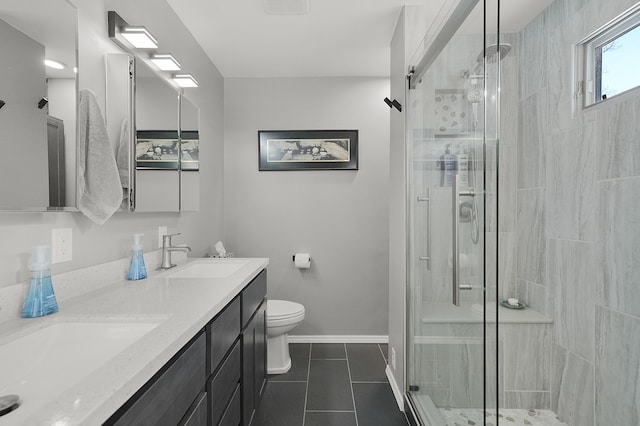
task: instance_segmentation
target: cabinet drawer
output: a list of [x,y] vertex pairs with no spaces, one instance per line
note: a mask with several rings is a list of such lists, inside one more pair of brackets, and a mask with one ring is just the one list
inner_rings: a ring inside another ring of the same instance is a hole
[[259,275],[254,278],[248,286],[241,292],[242,308],[242,327],[244,328],[262,302],[266,295],[267,289],[267,281],[266,270],[262,270]]
[[237,426],[240,424],[241,416],[241,399],[240,384],[236,388],[232,398],[224,413],[222,418],[217,426]]
[[122,415],[115,421],[114,425],[134,425],[138,426],[145,425],[153,426],[162,425],[174,425],[178,424],[203,388],[206,380],[205,372],[206,366],[206,340],[203,332],[197,339],[193,341],[179,357],[148,387]]
[[209,403],[211,414],[211,424],[216,425],[222,416],[229,401],[238,385],[240,379],[241,365],[241,360],[240,341],[238,340],[232,350],[208,385]]
[[208,369],[208,374],[213,373],[216,369],[237,338],[240,332],[240,298],[236,297],[207,327],[207,340],[210,353]]
[[198,397],[187,414],[185,416],[180,423],[179,426],[207,426],[207,402],[206,393],[202,392]]

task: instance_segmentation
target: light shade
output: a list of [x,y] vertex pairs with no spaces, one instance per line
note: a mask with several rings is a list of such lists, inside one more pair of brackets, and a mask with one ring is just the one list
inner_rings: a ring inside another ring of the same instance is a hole
[[198,87],[198,83],[194,77],[192,75],[188,74],[178,74],[173,76],[173,80],[181,87]]
[[165,71],[179,71],[181,68],[180,63],[170,54],[155,54],[151,56],[151,60],[160,70]]
[[65,68],[65,65],[57,61],[49,59],[45,59],[44,62],[45,65],[51,68],[61,70]]
[[130,44],[136,48],[147,49],[154,49],[158,47],[157,40],[145,27],[125,27],[121,29],[120,33]]

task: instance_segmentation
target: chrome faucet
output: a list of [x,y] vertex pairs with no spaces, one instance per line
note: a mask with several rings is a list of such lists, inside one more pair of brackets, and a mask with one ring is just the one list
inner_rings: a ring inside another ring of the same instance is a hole
[[171,251],[177,251],[190,252],[191,248],[187,246],[172,246],[172,240],[171,240],[173,236],[182,235],[179,233],[173,234],[163,235],[162,240],[162,260],[161,265],[157,270],[166,270],[176,266],[175,264],[172,264],[171,257]]

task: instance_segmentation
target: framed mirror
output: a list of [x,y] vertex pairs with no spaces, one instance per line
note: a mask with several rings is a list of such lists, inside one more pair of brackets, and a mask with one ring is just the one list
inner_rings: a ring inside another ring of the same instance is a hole
[[136,57],[135,64],[135,171],[135,212],[180,212],[180,172],[179,114],[180,106],[179,93],[164,79],[159,76],[146,62]]
[[75,211],[77,198],[76,169],[77,42],[78,16],[77,7],[65,0],[3,0],[0,4],[0,101],[0,144],[5,160],[0,171],[0,211]]

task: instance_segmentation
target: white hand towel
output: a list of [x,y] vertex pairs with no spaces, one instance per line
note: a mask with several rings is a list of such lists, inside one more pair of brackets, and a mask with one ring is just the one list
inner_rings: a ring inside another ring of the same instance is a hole
[[119,208],[122,200],[122,192],[120,179],[114,151],[109,140],[107,130],[95,94],[84,88],[80,93],[78,116],[79,166],[79,198],[78,207],[81,212],[95,223],[102,224]]

